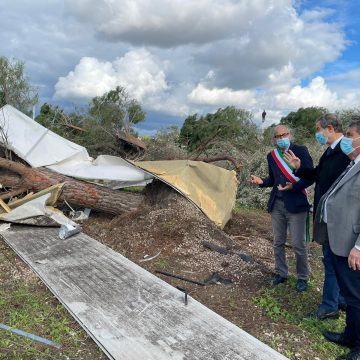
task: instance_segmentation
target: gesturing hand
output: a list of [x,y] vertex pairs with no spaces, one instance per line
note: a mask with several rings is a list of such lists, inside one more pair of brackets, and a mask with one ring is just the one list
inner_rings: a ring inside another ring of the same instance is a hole
[[263,180],[261,178],[254,175],[250,175],[250,183],[258,185],[262,185],[263,184]]
[[293,187],[291,182],[286,182],[286,185],[284,186],[283,187],[280,183],[277,187],[279,191],[288,191],[292,189],[292,187]]
[[289,150],[284,153],[284,158],[294,169],[298,169],[299,168],[301,164],[301,160],[297,157],[296,156],[291,150]]

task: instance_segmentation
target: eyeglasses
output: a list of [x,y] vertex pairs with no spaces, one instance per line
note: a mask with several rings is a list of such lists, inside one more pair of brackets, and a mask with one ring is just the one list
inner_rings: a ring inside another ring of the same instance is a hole
[[284,138],[282,137],[287,137],[289,134],[289,132],[286,133],[274,135],[274,138],[277,139]]

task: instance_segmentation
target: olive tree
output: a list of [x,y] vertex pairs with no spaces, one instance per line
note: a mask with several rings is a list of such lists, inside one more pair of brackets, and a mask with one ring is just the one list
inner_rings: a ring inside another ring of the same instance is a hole
[[24,63],[14,59],[9,59],[5,57],[0,57],[0,107],[1,107],[7,104],[11,105],[23,112],[29,114],[32,108],[38,101],[37,89],[29,83],[29,81],[24,72]]

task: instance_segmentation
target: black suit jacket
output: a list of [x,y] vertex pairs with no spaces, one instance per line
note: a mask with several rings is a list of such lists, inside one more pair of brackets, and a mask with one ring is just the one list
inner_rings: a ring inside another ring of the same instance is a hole
[[[299,181],[293,184],[292,190],[281,192],[281,197],[283,198],[285,207],[290,213],[295,213],[306,212],[309,208],[309,204],[306,195],[301,191],[310,185],[314,182],[303,179],[300,179]],[[277,186],[280,184],[284,186],[288,181],[284,174],[281,171],[270,153],[267,156],[269,175],[267,178],[263,179],[263,184],[259,187],[272,187],[272,189],[268,203],[268,212],[272,211],[276,197],[279,196]],[[296,156],[300,158],[302,164],[303,164],[308,168],[313,168],[313,162],[307,148],[304,146],[291,143],[290,148]]]
[[338,177],[345,169],[351,160],[342,152],[340,146],[339,142],[336,147],[327,155],[327,149],[321,157],[318,165],[314,168],[309,168],[301,164],[301,166],[298,170],[293,173],[300,178],[308,180],[314,182],[316,182],[314,196],[314,215],[315,215],[317,206],[318,206],[320,199],[327,191],[334,182]]

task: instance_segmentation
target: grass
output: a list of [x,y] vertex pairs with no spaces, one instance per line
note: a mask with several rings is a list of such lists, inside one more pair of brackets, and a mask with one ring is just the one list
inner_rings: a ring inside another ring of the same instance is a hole
[[[341,317],[337,320],[327,320],[321,321],[311,318],[305,318],[306,314],[317,309],[318,305],[321,301],[323,278],[322,252],[320,247],[312,242],[309,248],[309,264],[311,269],[311,273],[308,291],[301,293],[295,292],[296,277],[290,276],[287,283],[276,286],[266,286],[252,298],[253,304],[262,309],[263,313],[275,323],[279,325],[278,329],[273,331],[265,331],[269,336],[264,335],[261,339],[272,347],[291,359],[298,359],[307,360],[322,359],[331,360],[342,354],[346,353],[348,349],[340,347],[325,340],[321,333],[325,330],[336,331],[342,332],[345,326],[345,314],[341,312]],[[251,217],[256,216],[259,210],[241,207],[238,203],[234,211]],[[296,274],[295,264],[295,260],[293,256],[287,256],[290,274]],[[260,223],[256,225],[258,229],[262,226]],[[291,248],[288,254],[292,254]]]
[[155,266],[160,270],[164,270],[168,265],[168,260],[167,260],[164,258],[161,257],[157,259],[154,263]]
[[161,231],[165,234],[170,234],[174,231],[177,231],[178,225],[175,220],[167,220],[160,223],[160,225]]
[[[282,328],[291,327],[297,327],[302,335],[302,339],[306,339],[306,344],[300,342],[298,349],[300,353],[305,345],[308,357],[302,352],[300,359],[315,359],[314,354],[318,355],[318,359],[334,359],[343,353],[347,350],[325,340],[322,335],[322,331],[327,330],[340,332],[344,329],[345,323],[345,316],[343,313],[338,320],[327,320],[321,321],[311,318],[304,317],[306,313],[316,309],[319,302],[321,293],[317,290],[322,287],[322,275],[320,271],[315,271],[309,282],[309,290],[303,293],[299,293],[294,290],[296,279],[290,275],[288,282],[277,286],[263,289],[252,299],[253,303],[261,308],[266,315],[274,321],[282,323]],[[269,345],[276,349],[283,343],[285,339],[296,335],[290,334],[284,334],[280,335],[278,334],[273,337]],[[294,359],[299,358],[296,354],[296,350],[289,349],[281,352],[290,358]]]
[[235,205],[233,211],[235,213],[241,213],[248,212],[250,213],[259,211],[259,208],[254,206],[245,205],[243,204],[238,200],[236,200]]
[[65,309],[57,300],[37,279],[29,273],[25,276],[23,272],[25,267],[12,251],[0,240],[0,323],[47,339],[61,345],[60,349],[55,348],[13,333],[6,330],[0,329],[0,359],[12,360],[73,359],[85,359],[89,360],[106,359],[103,353],[80,326],[76,323]]
[[127,192],[138,193],[142,193],[145,187],[143,186],[135,186],[131,187],[127,187],[122,189],[119,189],[119,190]]

